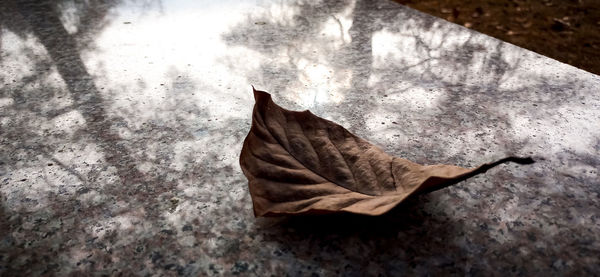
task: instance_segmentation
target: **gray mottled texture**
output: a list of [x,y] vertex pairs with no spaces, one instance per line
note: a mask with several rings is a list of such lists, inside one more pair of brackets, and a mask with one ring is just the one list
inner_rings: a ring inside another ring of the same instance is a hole
[[[163,275],[348,276],[417,274],[422,275],[595,275],[600,273],[600,177],[600,77],[390,2],[346,1],[269,2],[219,1],[208,2],[91,0],[87,1],[32,1],[2,0],[0,4],[0,275]],[[382,217],[342,216],[254,219],[246,181],[237,163],[242,142],[250,126],[252,104],[251,85],[272,93],[275,100],[287,109],[310,109],[314,114],[337,122],[392,154],[424,164],[443,163],[472,166],[510,154],[535,156],[539,162],[530,166],[505,165],[450,188],[412,199]]]

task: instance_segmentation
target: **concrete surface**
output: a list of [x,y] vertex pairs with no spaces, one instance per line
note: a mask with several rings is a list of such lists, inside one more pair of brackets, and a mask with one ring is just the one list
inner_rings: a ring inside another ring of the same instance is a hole
[[[388,1],[101,1],[0,1],[0,275],[145,275],[363,276],[434,275],[600,275],[600,156],[600,77]],[[453,187],[412,199],[383,217],[342,216],[254,219],[246,181],[237,163],[242,142],[251,125],[252,86],[272,93],[275,100],[288,109],[305,110],[337,122],[392,154],[423,163],[447,163],[470,167],[511,154],[536,157],[539,163],[529,166],[504,165]]]

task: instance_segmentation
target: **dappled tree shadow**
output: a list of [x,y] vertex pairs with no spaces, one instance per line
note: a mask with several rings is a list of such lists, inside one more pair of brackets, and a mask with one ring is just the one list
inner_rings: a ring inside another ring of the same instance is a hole
[[[2,144],[10,146],[1,150],[3,185],[1,234],[3,238],[0,273],[5,274],[77,274],[96,272],[106,274],[139,272],[144,269],[130,267],[132,257],[142,264],[148,260],[155,272],[161,270],[183,273],[192,270],[174,257],[163,256],[164,249],[175,246],[162,244],[163,240],[172,240],[178,246],[177,234],[181,232],[181,220],[171,222],[164,217],[183,205],[192,205],[190,197],[178,195],[177,185],[209,184],[225,181],[221,175],[231,176],[231,165],[211,164],[221,157],[210,151],[200,162],[195,148],[183,148],[186,142],[198,139],[190,129],[214,132],[209,142],[243,139],[242,131],[231,131],[230,127],[235,126],[228,117],[207,127],[202,119],[211,118],[209,113],[188,100],[189,93],[198,89],[198,83],[173,69],[168,77],[170,86],[162,111],[169,117],[159,115],[162,121],[135,122],[140,115],[140,99],[136,99],[117,113],[108,110],[124,91],[137,89],[132,87],[106,88],[97,86],[97,76],[91,75],[82,58],[83,52],[94,50],[93,39],[109,21],[110,10],[121,1],[89,1],[84,3],[65,1],[3,1],[1,5],[3,36],[17,35],[16,41],[29,41],[13,51],[7,51],[0,62],[5,63],[8,75],[3,75],[0,97],[9,104],[3,107]],[[71,15],[77,18],[68,31],[64,22],[65,8],[74,8]],[[198,199],[203,207],[213,209],[216,201],[206,194],[205,199]],[[9,64],[21,55],[27,58],[22,64]],[[26,62],[31,62],[29,72],[18,74],[21,67],[27,68]],[[106,262],[115,265],[112,269],[106,268]],[[188,246],[192,251],[198,243]]]
[[[136,80],[107,80],[104,74],[118,69],[89,66],[85,56],[102,50],[94,44],[107,26],[134,26],[136,22],[113,22],[114,9],[124,1],[78,1],[4,1],[0,4],[3,50],[0,62],[1,147],[0,272],[6,274],[84,275],[93,272],[109,275],[226,275],[230,274],[321,275],[485,274],[492,268],[517,275],[597,273],[598,242],[594,223],[597,212],[599,140],[587,141],[596,131],[586,134],[566,125],[584,122],[594,111],[586,106],[599,101],[586,86],[593,79],[565,74],[573,71],[552,64],[540,71],[544,58],[386,1],[296,1],[259,4],[262,8],[232,15],[242,19],[221,35],[218,47],[226,47],[209,67],[225,66],[228,74],[272,93],[278,102],[291,109],[307,109],[335,121],[393,154],[422,163],[446,163],[471,166],[509,154],[538,156],[538,163],[528,168],[503,167],[444,190],[410,199],[382,217],[343,215],[317,217],[253,218],[246,180],[237,166],[237,153],[250,126],[251,88],[223,88],[217,74],[204,76],[167,61],[160,85],[149,77]],[[162,11],[161,3],[141,2],[141,12],[155,4]],[[580,141],[567,136],[574,131]]]

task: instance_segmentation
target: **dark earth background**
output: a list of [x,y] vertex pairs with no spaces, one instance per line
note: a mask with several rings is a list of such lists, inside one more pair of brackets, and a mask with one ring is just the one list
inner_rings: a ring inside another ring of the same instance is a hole
[[421,11],[444,19],[533,51],[596,74],[600,74],[600,0],[395,0],[400,3]]

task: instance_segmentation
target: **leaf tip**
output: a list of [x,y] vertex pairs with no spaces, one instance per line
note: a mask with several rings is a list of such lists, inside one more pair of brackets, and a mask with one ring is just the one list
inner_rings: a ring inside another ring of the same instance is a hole
[[264,91],[258,90],[257,91],[253,85],[251,85],[253,90],[254,97],[256,102],[260,102],[261,99],[268,99],[270,98],[270,94]]

